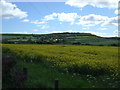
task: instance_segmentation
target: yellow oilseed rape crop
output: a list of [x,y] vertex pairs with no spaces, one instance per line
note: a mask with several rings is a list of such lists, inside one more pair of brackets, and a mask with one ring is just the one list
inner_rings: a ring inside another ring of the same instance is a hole
[[113,75],[117,75],[118,73],[118,47],[102,46],[86,46],[68,45],[43,45],[23,44],[3,44],[2,46],[3,48],[7,48],[12,52],[14,53],[21,58],[21,60],[31,61],[32,59],[32,62],[40,62],[49,63],[49,67],[58,68],[64,71],[65,72],[69,72],[89,74],[95,74],[93,75],[105,73],[110,73]]

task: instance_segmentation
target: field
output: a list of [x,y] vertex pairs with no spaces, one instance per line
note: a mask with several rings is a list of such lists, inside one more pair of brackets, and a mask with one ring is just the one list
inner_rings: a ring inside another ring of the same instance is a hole
[[59,44],[74,45],[85,45],[100,46],[119,46],[119,41],[118,43],[119,37],[111,37],[107,38],[98,36],[88,33],[54,33],[52,34],[2,34],[2,43],[7,44],[17,44],[15,43],[24,44],[57,44],[61,45]]
[[[118,87],[116,83],[120,82],[115,79],[119,77],[118,64],[118,47],[104,46],[87,46],[67,45],[37,45],[27,44],[29,45],[22,44],[18,45],[14,44],[4,44],[2,45],[3,49],[3,55],[7,53],[12,53],[12,55],[18,59],[18,66],[26,66],[30,72],[29,71],[30,76],[29,76],[31,81],[32,78],[33,82],[30,83],[30,81],[28,82],[26,87],[31,87],[29,86],[36,87],[40,87],[36,85],[40,84],[39,83],[44,87],[51,87],[52,89],[52,84],[50,83],[54,81],[52,80],[58,78],[62,81],[62,85],[61,87],[73,88],[78,87],[76,88],[85,87],[93,87],[91,88],[98,87]],[[46,85],[44,79],[48,81],[48,85]],[[39,77],[40,75],[43,79],[43,80]],[[51,76],[46,76],[49,74]],[[89,81],[87,78],[87,77],[89,77]],[[72,84],[70,87],[69,84]],[[91,78],[93,79],[90,80],[90,77]],[[70,80],[69,82],[67,81]],[[96,81],[98,82],[93,82]]]
[[69,42],[74,44],[75,43],[79,43],[83,45],[89,45],[102,46],[110,46],[115,44],[116,46],[118,44],[118,40],[114,39],[106,39],[101,37],[91,36],[80,36],[76,37],[67,37],[68,39],[68,41],[71,41]]

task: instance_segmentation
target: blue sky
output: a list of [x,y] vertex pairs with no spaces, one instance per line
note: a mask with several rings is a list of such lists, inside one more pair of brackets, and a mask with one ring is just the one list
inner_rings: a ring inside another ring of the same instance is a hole
[[[2,24],[3,26],[2,33],[23,33],[28,34],[26,33],[41,34],[48,33],[67,32],[80,32],[91,33],[96,34],[96,35],[105,37],[118,36],[117,33],[118,29],[117,20],[117,7],[112,5],[108,2],[107,6],[109,4],[112,6],[107,7],[104,4],[100,6],[98,1],[97,3],[98,5],[96,6],[95,7],[93,2],[92,6],[90,3],[86,5],[86,2],[82,2],[85,4],[81,4],[80,2],[74,2],[77,0],[68,0],[68,2],[13,2],[15,3],[6,2],[2,0],[3,13],[2,14]],[[83,0],[85,1],[87,0]]]

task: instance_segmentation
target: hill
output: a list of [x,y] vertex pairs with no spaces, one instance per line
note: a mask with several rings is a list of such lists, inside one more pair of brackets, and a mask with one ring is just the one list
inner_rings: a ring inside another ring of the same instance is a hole
[[119,38],[117,37],[111,37],[107,38],[109,37],[105,38],[107,37],[102,37],[89,33],[73,33],[65,32],[63,33],[59,33],[43,34],[1,34],[2,36],[2,43],[17,44],[24,44],[22,43],[26,44],[30,43],[31,44],[63,44],[78,45],[88,45],[103,46],[118,46],[119,44],[118,45]]

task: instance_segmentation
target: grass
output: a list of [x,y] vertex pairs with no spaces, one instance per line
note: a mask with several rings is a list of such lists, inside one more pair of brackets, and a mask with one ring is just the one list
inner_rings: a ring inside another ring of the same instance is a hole
[[[28,69],[28,80],[25,85],[25,88],[54,88],[54,85],[55,79],[59,79],[60,83],[60,88],[104,88],[119,87],[115,85],[118,85],[112,81],[114,81],[111,77],[107,76],[94,77],[89,75],[86,76],[82,75],[76,75],[68,73],[69,74],[59,72],[57,71],[52,70],[54,69],[50,69],[42,65],[43,64],[33,63],[27,62],[27,63],[22,61],[18,61],[18,63],[15,69],[19,70],[23,68],[23,67],[27,67]],[[3,86],[3,88],[10,88],[9,81],[8,84]],[[112,86],[110,85],[108,84],[112,84]]]
[[110,46],[112,44],[117,44],[118,46],[118,40],[110,39],[106,39],[98,37],[92,36],[79,36],[77,37],[67,37],[69,42],[69,43],[73,43],[80,42],[82,44],[88,44],[93,45],[97,45]]
[[8,44],[3,44],[3,48],[7,48],[6,51],[6,52],[16,54],[16,56],[18,59],[18,66],[16,66],[20,68],[23,67],[27,67],[28,69],[29,75],[29,79],[26,83],[26,87],[31,88],[37,88],[41,87],[52,88],[54,87],[54,81],[55,79],[59,79],[61,83],[61,85],[60,83],[61,88],[85,88],[108,87],[118,87],[117,84],[120,81],[115,80],[117,73],[118,75],[117,69],[118,71],[118,47],[109,47],[103,46],[105,47],[95,46],[85,46],[65,45],[30,45],[32,44],[27,45],[21,44],[22,45]]
[[69,74],[64,74],[57,71],[54,71],[41,65],[42,64],[28,63],[24,63],[23,62],[19,63],[19,64],[24,66],[28,68],[29,72],[29,79],[26,85],[28,88],[54,88],[54,83],[55,79],[59,79],[60,81],[60,87],[65,88],[69,88],[67,87],[72,88],[77,87],[82,88],[89,87],[87,88],[91,87],[88,82],[86,82],[79,77],[80,78],[75,77],[71,77],[73,76]]
[[[107,76],[103,76],[95,77],[88,75],[87,76],[81,75],[76,75],[68,73],[66,74],[67,73],[62,73],[58,71],[54,71],[53,69],[50,69],[46,67],[41,64],[33,63],[28,62],[28,63],[20,61],[19,60],[17,67],[27,67],[28,69],[28,80],[25,85],[26,88],[54,88],[54,83],[56,78],[57,79],[60,81],[60,88],[105,88],[118,87],[116,83],[115,85],[113,78],[112,80],[112,77]],[[111,84],[113,85],[108,85]]]
[[[7,41],[14,41],[12,42],[19,41],[28,41],[30,39],[11,39]],[[31,39],[31,41],[36,41],[38,39]]]

